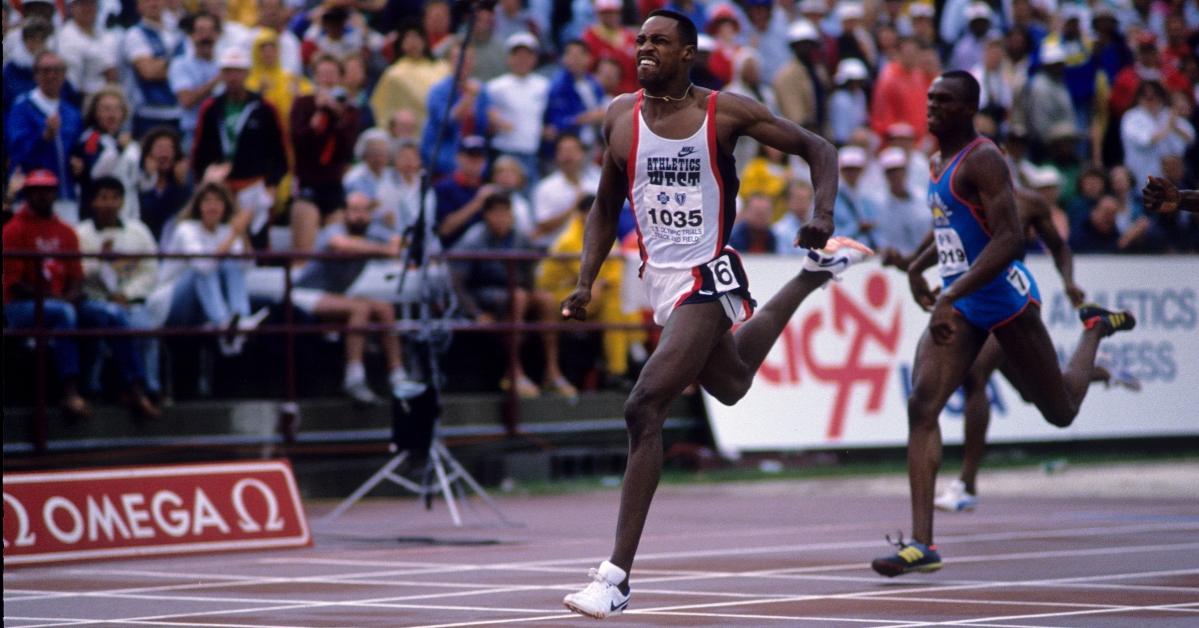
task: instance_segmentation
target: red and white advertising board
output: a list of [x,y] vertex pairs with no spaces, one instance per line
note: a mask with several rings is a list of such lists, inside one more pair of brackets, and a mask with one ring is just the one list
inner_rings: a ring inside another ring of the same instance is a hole
[[[913,302],[905,275],[870,261],[845,273],[843,281],[811,295],[795,314],[757,374],[749,393],[733,407],[725,406],[705,394],[708,413],[717,444],[723,453],[862,447],[906,446],[907,434],[906,408],[916,347],[929,317]],[[1092,300],[1108,307],[1129,310],[1137,317],[1137,328],[1102,341],[1098,359],[1112,368],[1127,371],[1143,381],[1142,393],[1093,385],[1074,424],[1064,430],[1051,426],[998,374],[992,376],[988,392],[993,410],[988,439],[994,443],[1189,435],[1199,434],[1199,260],[1194,256],[1079,256],[1074,259],[1076,280]],[[1062,364],[1072,354],[1082,329],[1051,260],[1041,254],[1025,260],[1037,281],[1043,304],[1041,315]],[[799,259],[770,256],[744,256],[751,289],[760,306],[798,271]],[[945,443],[962,442],[962,398],[956,394],[942,415],[942,432]],[[934,271],[929,272],[930,285],[937,285]]]
[[68,561],[310,546],[311,538],[290,464],[284,460],[151,466],[8,474],[3,475],[3,562],[5,567]]

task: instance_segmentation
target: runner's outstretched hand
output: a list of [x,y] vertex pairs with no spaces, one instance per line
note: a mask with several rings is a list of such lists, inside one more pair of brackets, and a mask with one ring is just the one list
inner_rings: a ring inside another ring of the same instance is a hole
[[816,215],[807,223],[802,226],[796,239],[795,244],[806,249],[817,250],[825,247],[834,230],[832,217],[828,215]]
[[591,290],[588,288],[577,287],[561,304],[561,314],[564,319],[575,319],[581,321],[585,321],[587,312],[586,308],[590,301],[592,296]]

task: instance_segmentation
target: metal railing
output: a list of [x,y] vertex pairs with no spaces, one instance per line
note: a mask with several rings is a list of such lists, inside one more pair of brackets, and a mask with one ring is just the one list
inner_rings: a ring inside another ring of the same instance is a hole
[[[284,339],[285,383],[279,418],[280,431],[286,432],[286,426],[295,424],[298,415],[295,355],[295,336],[334,333],[414,332],[426,329],[425,322],[402,319],[393,324],[375,323],[352,325],[344,323],[296,323],[292,295],[296,268],[291,262],[311,259],[356,261],[369,260],[395,260],[393,256],[321,252],[293,252],[271,251],[234,254],[180,253],[48,252],[25,250],[5,250],[0,255],[3,259],[31,260],[40,265],[47,259],[92,259],[109,260],[132,259],[238,259],[279,265],[283,271],[283,323],[265,325],[239,332],[249,335],[282,335]],[[5,324],[2,336],[33,338],[36,370],[35,410],[31,418],[32,445],[35,453],[45,453],[48,439],[46,369],[47,342],[53,338],[67,338],[217,336],[227,334],[227,330],[203,326],[166,326],[155,328],[128,328],[46,329],[45,322],[46,279],[40,266],[34,280],[34,323],[32,327],[14,329]],[[497,322],[485,323],[452,319],[438,321],[437,328],[453,332],[507,334],[507,368],[510,373],[520,360],[519,334],[527,332],[569,331],[651,330],[651,323],[609,323],[570,321],[553,322]],[[578,260],[580,256],[571,254],[549,254],[538,251],[497,251],[447,252],[431,257],[433,261],[476,260],[502,261],[506,265],[509,295],[518,288],[518,265],[545,259]],[[520,397],[514,384],[507,393],[503,412],[505,435],[514,436],[520,434]],[[510,298],[510,321],[518,320],[515,300]]]

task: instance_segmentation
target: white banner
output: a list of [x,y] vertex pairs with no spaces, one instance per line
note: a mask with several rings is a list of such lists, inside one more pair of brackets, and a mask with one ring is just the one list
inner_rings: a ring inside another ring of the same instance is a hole
[[[732,408],[705,394],[706,405],[717,445],[723,453],[906,445],[906,407],[914,354],[929,317],[912,300],[904,274],[873,262],[847,271],[844,281],[811,295],[798,311],[760,369],[749,393]],[[1002,442],[1138,437],[1199,434],[1199,257],[1079,256],[1075,258],[1075,278],[1092,302],[1133,312],[1138,326],[1101,342],[1099,362],[1134,374],[1145,384],[1142,393],[1093,385],[1074,424],[1063,430],[1048,424],[998,372],[991,379],[992,420],[988,440]],[[1038,282],[1043,302],[1042,315],[1062,363],[1071,355],[1082,329],[1050,258],[1032,255],[1026,262]],[[752,291],[760,306],[799,270],[796,258],[744,256]],[[962,396],[953,396],[941,418],[945,443],[962,442]]]

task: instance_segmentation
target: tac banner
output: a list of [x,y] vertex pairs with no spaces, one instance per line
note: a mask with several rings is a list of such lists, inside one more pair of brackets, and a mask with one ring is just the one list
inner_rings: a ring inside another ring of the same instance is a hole
[[172,465],[3,474],[3,562],[5,567],[70,561],[307,546],[312,542],[289,461],[283,460]]
[[[916,346],[929,318],[912,300],[905,274],[870,261],[845,273],[843,280],[813,294],[803,303],[760,369],[747,396],[731,408],[705,394],[706,407],[718,447],[724,453],[856,447],[899,446],[906,445],[906,407]],[[1087,293],[1087,299],[1105,306],[1132,311],[1138,321],[1136,329],[1103,340],[1099,352],[1100,363],[1133,373],[1145,384],[1141,393],[1093,385],[1074,424],[1064,430],[1049,425],[997,372],[988,386],[993,415],[988,438],[994,442],[1023,442],[1199,434],[1199,257],[1075,256],[1075,280]],[[1071,355],[1082,329],[1050,258],[1032,255],[1026,262],[1038,284],[1043,301],[1042,316],[1062,364]],[[799,260],[770,256],[744,256],[751,289],[760,306],[799,270]],[[946,443],[961,443],[962,396],[958,392],[942,415],[942,434]],[[933,271],[929,273],[930,286],[940,285]]]

